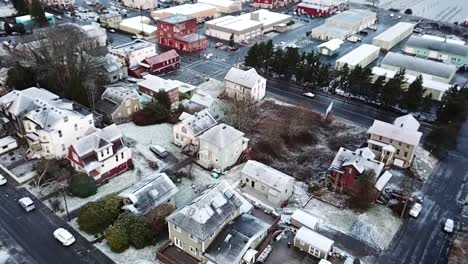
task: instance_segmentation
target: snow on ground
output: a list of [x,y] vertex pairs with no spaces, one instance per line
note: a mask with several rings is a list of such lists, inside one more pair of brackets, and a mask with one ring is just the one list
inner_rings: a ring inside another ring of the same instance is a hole
[[[85,198],[71,197],[73,196],[66,195],[67,203],[69,211],[71,212],[80,208],[86,204],[86,203],[95,201],[111,193],[117,192],[118,193],[127,188],[131,186],[140,180],[134,170],[130,170],[123,173],[109,180],[109,182],[99,187],[96,194],[92,196]],[[45,203],[51,209],[50,201],[54,199],[60,199],[60,201],[64,201],[63,200],[60,192],[59,194],[48,199]],[[66,212],[62,212],[57,214],[60,216],[64,216]]]
[[403,222],[393,215],[390,209],[384,206],[375,206],[364,213],[360,214],[348,209],[340,209],[320,201],[316,199],[312,199],[306,206],[304,210],[312,214],[321,219],[321,227],[327,227],[341,232],[356,238],[378,248],[385,249],[389,244]]
[[27,163],[22,164],[11,169],[10,170],[11,173],[16,176],[18,182],[23,183],[27,181],[37,175],[37,172],[33,170],[35,163],[39,161],[35,160],[32,160],[30,161],[25,162]]
[[49,184],[38,187],[33,184],[30,182],[23,184],[22,187],[23,187],[33,194],[33,195],[39,199],[40,199],[59,190],[62,186],[66,186],[66,180],[61,183],[57,182],[53,182]]
[[4,263],[6,264],[9,259],[10,259],[10,256],[7,251],[3,250],[0,250],[0,264],[4,264]]
[[21,146],[17,148],[8,152],[9,153],[2,154],[0,157],[0,164],[1,164],[6,167],[8,167],[14,163],[20,160],[24,160],[26,155],[27,147],[23,146]]
[[428,180],[432,173],[432,171],[437,164],[438,160],[426,150],[419,146],[416,150],[415,158],[412,164],[412,168],[414,172],[418,178],[424,180]]
[[302,208],[307,202],[310,198],[307,192],[308,185],[303,182],[299,181],[295,181],[294,188],[292,196],[289,198],[287,207],[296,208]]
[[161,241],[157,243],[157,244],[153,246],[149,246],[138,250],[132,247],[121,253],[116,253],[111,251],[105,240],[101,242],[94,245],[110,258],[117,264],[130,264],[137,263],[140,261],[146,263],[163,264],[156,259],[156,251],[167,241]]

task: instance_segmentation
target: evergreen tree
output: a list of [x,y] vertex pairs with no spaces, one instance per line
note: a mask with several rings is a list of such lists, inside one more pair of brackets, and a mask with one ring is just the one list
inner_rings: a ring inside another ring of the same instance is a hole
[[263,71],[266,73],[268,73],[270,68],[273,54],[274,50],[273,44],[271,39],[264,45],[262,53],[263,61],[262,63],[263,67]]
[[410,112],[414,112],[419,110],[421,108],[423,100],[423,95],[425,91],[425,90],[422,85],[423,81],[423,79],[422,75],[420,75],[409,85],[408,89],[404,94],[401,101],[401,106],[405,109],[406,109]]
[[250,67],[257,68],[259,65],[259,55],[260,57],[259,51],[259,47],[257,43],[255,43],[248,51],[246,56],[245,59],[245,65]]
[[402,68],[395,74],[395,76],[389,80],[388,81],[383,87],[382,92],[380,98],[382,103],[387,107],[391,107],[396,105],[403,92],[402,87],[404,83],[405,77],[405,70],[406,69]]
[[429,113],[431,111],[432,105],[432,95],[431,93],[425,96],[424,96],[420,111],[425,113]]
[[297,48],[293,48],[289,47],[286,50],[284,58],[285,62],[285,72],[284,72],[286,79],[290,79],[291,76],[296,73],[297,66],[300,61],[300,55]]
[[337,72],[337,88],[338,88],[346,92],[348,92],[350,75],[350,71],[349,67],[347,63],[345,63]]
[[17,11],[19,16],[23,15],[26,15],[28,12],[28,6],[26,1],[24,0],[15,0],[17,1],[12,1],[13,5]]
[[363,72],[363,68],[359,65],[356,65],[349,73],[349,92],[354,95],[361,95],[362,81]]
[[317,85],[320,87],[325,87],[329,85],[330,81],[330,70],[331,66],[327,64],[320,64],[319,73],[317,80]]
[[42,27],[48,25],[48,21],[45,15],[44,7],[43,6],[39,0],[31,0],[30,9],[30,14],[32,18],[38,26]]
[[385,84],[386,77],[384,76],[379,76],[376,80],[371,86],[368,93],[368,97],[372,100],[378,100]]
[[273,53],[271,65],[271,68],[273,72],[279,75],[283,75],[284,74],[285,62],[283,58],[284,58],[284,53],[283,49],[279,48],[277,49],[275,49]]
[[229,39],[229,46],[232,47],[234,46],[234,34],[231,34],[230,38]]
[[7,33],[5,34],[10,34],[14,31],[13,30],[11,26],[8,22],[5,22],[4,25],[4,31]]

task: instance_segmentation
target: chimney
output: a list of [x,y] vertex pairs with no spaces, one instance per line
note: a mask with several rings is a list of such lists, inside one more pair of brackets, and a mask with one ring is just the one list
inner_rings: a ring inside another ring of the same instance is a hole
[[259,17],[259,13],[257,12],[252,12],[250,18],[251,20],[256,21],[260,21]]

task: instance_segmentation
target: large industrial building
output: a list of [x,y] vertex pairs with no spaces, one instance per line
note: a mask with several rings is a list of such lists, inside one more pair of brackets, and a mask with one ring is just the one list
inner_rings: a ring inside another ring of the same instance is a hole
[[377,19],[376,13],[366,10],[356,9],[352,9],[336,15],[326,19],[324,24],[313,29],[312,30],[310,35],[312,38],[326,41],[337,38],[343,40],[360,31],[371,26],[376,23]]
[[212,37],[228,41],[233,34],[234,38],[234,41],[238,43],[242,41],[246,41],[262,35],[264,32],[273,31],[275,27],[288,22],[291,20],[291,16],[284,14],[272,12],[261,9],[250,13],[238,16],[226,16],[206,22],[205,25],[206,30],[205,34]]
[[403,50],[406,54],[414,55],[419,58],[435,60],[462,66],[464,65],[468,65],[468,46],[464,42],[456,41],[439,37],[426,35],[421,37],[419,36],[411,36],[408,40]]
[[156,33],[157,29],[156,26],[150,25],[149,26],[150,20],[150,18],[143,16],[136,16],[138,17],[134,17],[122,20],[122,21],[119,26],[120,30],[131,34],[140,35],[144,36],[147,39],[155,39],[156,37]]
[[367,66],[378,58],[380,52],[380,48],[376,46],[368,44],[362,44],[362,45],[348,53],[342,57],[336,60],[335,68],[342,68],[346,63],[351,70],[358,65],[363,68]]
[[198,0],[198,3],[207,4],[216,7],[218,13],[227,14],[235,13],[236,12],[240,12],[242,9],[242,3],[241,1],[221,0]]
[[296,13],[301,14],[305,14],[316,17],[327,17],[333,15],[339,11],[343,11],[349,9],[349,0],[304,0],[296,6]]
[[405,68],[407,74],[411,75],[416,76],[422,75],[424,79],[429,80],[445,83],[450,83],[450,82],[456,74],[457,68],[456,66],[434,61],[422,59],[416,57],[389,52],[384,58],[381,62],[381,67],[385,69],[397,71],[401,68]]
[[200,3],[193,4],[185,4],[163,9],[155,10],[151,12],[152,19],[158,20],[166,18],[175,15],[183,15],[190,16],[199,20],[207,18],[212,18],[217,16],[218,12],[217,8],[211,5]]
[[414,30],[415,24],[406,22],[399,22],[374,38],[372,44],[381,48],[388,51],[403,40],[412,34],[413,30]]

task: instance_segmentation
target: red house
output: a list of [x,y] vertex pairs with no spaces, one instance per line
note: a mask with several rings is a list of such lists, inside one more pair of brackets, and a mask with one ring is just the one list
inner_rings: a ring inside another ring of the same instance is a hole
[[368,147],[362,148],[352,151],[344,148],[340,148],[331,165],[330,170],[330,181],[335,190],[340,190],[346,192],[348,192],[352,190],[357,179],[365,171],[371,171],[375,174],[376,180],[380,177],[384,167],[384,163],[375,159],[375,155]]
[[158,43],[160,45],[176,49],[180,51],[189,52],[204,49],[208,46],[208,39],[204,36],[198,34],[197,21],[196,19],[190,16],[182,15],[174,15],[157,21]]
[[153,56],[147,58],[143,60],[139,65],[146,68],[149,73],[157,75],[157,74],[172,71],[178,69],[180,66],[180,59],[179,55],[176,51],[172,49],[163,53]]
[[316,17],[327,17],[332,15],[339,11],[341,11],[349,9],[349,0],[304,0],[299,4],[297,5],[296,9],[296,13],[301,14],[305,14]]
[[88,134],[77,141],[69,147],[67,158],[75,170],[83,172],[94,178],[96,181],[101,182],[109,179],[129,169],[132,165],[131,154],[131,150],[125,146],[121,132],[115,124],[101,129],[94,128],[88,132]]

